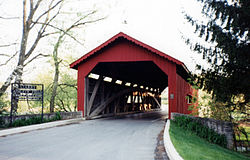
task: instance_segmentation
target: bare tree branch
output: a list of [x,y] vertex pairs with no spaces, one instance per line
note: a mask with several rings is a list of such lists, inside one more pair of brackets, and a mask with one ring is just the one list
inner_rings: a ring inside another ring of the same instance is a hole
[[64,106],[64,103],[62,99],[58,98],[58,99],[61,103],[61,107],[58,103],[58,105],[60,108],[61,109],[62,109],[66,112],[68,112]]
[[[82,20],[86,18],[91,15],[92,15],[98,11],[95,10],[93,11],[92,11],[84,16],[82,17],[73,24],[72,26],[77,24],[78,23]],[[70,28],[72,28],[71,26]]]
[[6,17],[0,16],[0,19],[11,20],[16,19],[20,19],[20,17]]
[[[1,87],[0,90],[0,96],[2,96],[9,86],[15,77],[15,82],[22,82],[22,78],[24,65],[26,65],[35,59],[39,57],[37,56],[34,57],[29,60],[30,55],[31,55],[37,46],[41,38],[45,36],[51,35],[53,33],[46,33],[45,31],[48,25],[44,25],[50,23],[51,23],[59,13],[61,6],[58,11],[58,6],[60,3],[61,5],[64,0],[49,0],[48,3],[47,9],[46,9],[42,11],[43,13],[39,12],[38,14],[37,11],[41,5],[42,0],[23,0],[22,7],[23,5],[22,14],[22,36],[20,46],[20,52],[17,65],[5,82]],[[35,18],[33,17],[40,17],[37,20],[43,21],[44,24],[40,25],[36,25],[41,27],[36,32],[37,34],[34,41],[30,44],[31,48],[27,48],[27,44],[29,40],[30,32],[35,25],[36,24],[31,23],[33,22]],[[17,109],[17,104],[15,104],[14,111],[15,113]],[[53,14],[52,18],[50,18],[50,12],[54,13]],[[54,14],[55,12],[56,14],[55,16]],[[36,14],[37,13],[37,16],[35,16]],[[1,55],[5,56],[4,54]]]
[[[49,18],[49,14],[50,13],[46,12],[47,13],[47,17],[46,18],[42,24],[41,28],[39,30],[35,41],[28,52],[27,53],[26,55],[25,53],[25,59],[27,59],[32,53],[36,47],[41,38],[45,37],[44,36],[43,34],[45,33],[45,30],[52,20],[59,14],[59,10],[60,10],[61,6],[60,7],[57,13],[50,19]],[[61,3],[58,3],[52,7],[50,6],[49,7],[48,11],[50,11],[59,4]],[[49,4],[51,5],[52,5],[52,4],[54,0]],[[63,0],[59,1],[59,2],[63,2],[61,1]],[[31,18],[31,22],[32,24],[32,20]],[[33,24],[35,24],[34,22]]]
[[73,27],[78,27],[82,25],[84,25],[90,23],[94,23],[101,20],[105,19],[107,17],[104,17],[99,19],[87,21],[73,25]]
[[68,84],[64,83],[62,84],[58,84],[58,86],[63,86],[72,87],[76,89],[77,91],[77,85],[75,84]]
[[51,55],[39,54],[35,56],[34,57],[24,64],[24,67],[28,64],[32,62],[34,60],[40,57],[49,57]]
[[39,31],[35,40],[35,41],[28,52],[27,51],[27,55],[26,53],[24,57],[25,57],[25,59],[29,58],[29,57],[32,53],[36,47],[38,43],[41,38],[42,33],[40,32],[42,31]]
[[9,57],[11,56],[7,54],[0,54],[0,56],[4,56]]
[[[33,0],[30,0],[30,14],[28,18],[28,22],[26,23],[29,23],[29,30],[31,30],[33,28],[32,21],[35,13],[39,6],[42,1],[43,0],[39,0],[36,4],[34,8],[33,7]],[[54,0],[52,0],[50,4],[53,3]]]
[[[65,30],[53,25],[49,24],[45,24],[46,25],[50,27],[58,30],[69,36],[71,38],[78,43],[83,46],[84,44],[82,43],[73,36],[71,35],[66,31]],[[72,25],[69,29],[66,30],[69,30],[73,28],[77,27],[90,23],[92,23],[105,19],[106,17],[98,19],[95,20],[92,20],[76,24]],[[44,24],[43,22],[34,22],[32,23],[40,24]]]
[[6,65],[9,61],[15,57],[19,51],[18,51],[10,57],[5,63],[0,64],[0,66]]
[[32,13],[33,7],[33,0],[30,0],[30,10]]
[[[46,24],[46,25],[50,27],[58,30],[64,33],[70,37],[78,43],[82,45],[84,45],[74,37],[68,33],[64,30],[56,26],[50,24]],[[34,22],[37,24],[45,24],[43,22]]]
[[7,47],[12,46],[18,44],[16,43],[10,43],[12,44],[8,44],[0,45],[0,47]]
[[55,34],[59,34],[61,32],[58,31],[56,32],[52,32],[44,34],[41,36],[44,37],[49,36]]
[[33,10],[36,11],[40,4],[42,0],[38,0],[38,1]]
[[27,15],[26,6],[26,0],[24,0],[23,3],[23,32],[25,32],[27,28],[25,27],[27,26],[26,21],[26,15],[27,17],[26,13]]
[[[31,29],[36,23],[37,22],[43,17],[43,16],[48,15],[49,12],[55,8],[61,3],[64,1],[62,0],[59,1],[54,5],[52,7],[48,7],[50,8],[43,13],[35,20],[31,26]],[[53,0],[52,0],[50,4],[51,6],[54,1],[55,0]]]

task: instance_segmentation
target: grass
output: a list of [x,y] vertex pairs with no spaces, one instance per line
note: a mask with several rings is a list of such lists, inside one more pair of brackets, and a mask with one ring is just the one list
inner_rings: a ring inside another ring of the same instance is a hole
[[250,158],[247,157],[241,154],[224,148],[214,144],[212,144],[197,136],[191,132],[183,129],[177,126],[172,122],[171,121],[170,130],[170,134],[171,140],[177,151],[183,158],[185,160],[237,160],[250,160]]

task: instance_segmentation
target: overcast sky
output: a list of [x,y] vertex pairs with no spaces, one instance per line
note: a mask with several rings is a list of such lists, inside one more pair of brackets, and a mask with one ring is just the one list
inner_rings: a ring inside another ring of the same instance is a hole
[[[193,59],[198,56],[190,52],[189,46],[186,45],[181,37],[182,35],[193,36],[193,30],[190,25],[184,20],[182,12],[183,11],[196,15],[200,13],[199,6],[194,0],[174,0],[118,0],[118,2],[113,5],[110,12],[109,17],[105,20],[89,27],[86,31],[86,39],[88,43],[88,49],[92,49],[111,37],[121,31],[169,55],[182,61],[187,65],[190,70],[194,71],[195,65]],[[126,24],[123,22],[126,21]]]
[[[185,11],[193,15],[200,15],[200,8],[195,0],[118,0],[74,0],[74,3],[71,3],[70,7],[77,11],[86,10],[97,9],[99,16],[107,16],[106,19],[97,23],[89,25],[84,31],[83,37],[85,46],[76,52],[76,57],[80,57],[84,54],[96,47],[116,34],[120,32],[123,32],[131,36],[136,39],[145,43],[165,53],[185,63],[189,70],[194,71],[195,66],[195,62],[200,60],[197,55],[189,50],[189,46],[187,46],[181,38],[182,34],[186,36],[192,36],[193,31],[190,25],[185,21],[181,12]],[[20,39],[21,31],[21,21],[9,21],[4,24],[0,22],[0,43],[7,42],[18,41],[18,36]],[[7,15],[21,15],[22,11],[22,0],[3,0],[0,1],[2,12],[0,13]],[[16,64],[12,64],[7,67],[0,67],[0,81],[4,81],[10,73],[12,68]],[[0,59],[1,64],[4,61]]]

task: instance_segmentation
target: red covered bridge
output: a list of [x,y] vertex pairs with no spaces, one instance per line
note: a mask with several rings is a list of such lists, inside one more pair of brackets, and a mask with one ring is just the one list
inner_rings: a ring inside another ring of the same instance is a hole
[[185,96],[192,95],[192,89],[186,80],[189,76],[189,72],[184,64],[178,60],[131,37],[123,33],[119,33],[98,47],[83,56],[71,64],[70,67],[78,70],[78,110],[83,112],[84,116],[91,117],[104,114],[125,112],[132,111],[147,110],[160,107],[160,100],[162,92],[167,86],[169,90],[168,94],[169,104],[169,118],[172,111],[186,114],[189,113],[188,108],[188,102]]

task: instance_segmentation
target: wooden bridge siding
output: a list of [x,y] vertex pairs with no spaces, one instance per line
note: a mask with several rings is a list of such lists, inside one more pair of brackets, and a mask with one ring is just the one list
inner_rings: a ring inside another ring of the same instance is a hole
[[[177,81],[176,64],[175,63],[168,60],[155,54],[153,54],[148,50],[143,48],[136,45],[131,42],[125,41],[121,41],[120,43],[116,43],[112,44],[111,45],[106,47],[97,54],[93,55],[89,60],[79,65],[78,70],[78,108],[79,112],[80,110],[84,112],[84,97],[85,91],[84,93],[85,78],[97,64],[97,63],[102,62],[126,62],[147,61],[152,61],[168,76],[169,98],[169,118],[172,111],[173,112],[177,112],[177,97],[176,93]],[[170,94],[174,94],[174,99],[170,99]]]
[[190,111],[188,111],[188,106],[186,96],[188,95],[192,95],[192,89],[190,85],[191,84],[189,84],[181,77],[177,74],[177,112],[179,113],[188,114],[192,112]]

